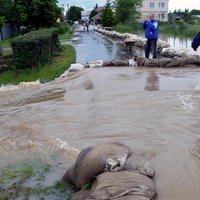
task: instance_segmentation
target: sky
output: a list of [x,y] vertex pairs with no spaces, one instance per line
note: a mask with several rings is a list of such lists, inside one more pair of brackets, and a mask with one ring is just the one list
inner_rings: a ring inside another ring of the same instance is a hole
[[[101,6],[105,5],[106,0],[58,0],[60,5],[64,4],[64,7],[67,7],[67,3],[70,6],[74,5],[82,7],[85,9],[90,9],[94,8],[94,7],[97,2],[99,6]],[[198,0],[169,0],[169,10],[174,11],[172,10],[178,9],[182,9],[182,10],[186,8],[191,9],[189,10],[195,9],[199,9],[200,11],[200,1]],[[163,1],[161,0],[160,0],[161,2]]]

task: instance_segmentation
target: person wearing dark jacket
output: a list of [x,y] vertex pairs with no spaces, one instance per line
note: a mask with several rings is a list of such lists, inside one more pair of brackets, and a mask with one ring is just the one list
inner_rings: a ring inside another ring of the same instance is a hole
[[191,45],[194,51],[198,51],[197,50],[200,45],[200,31],[195,37],[192,42],[192,45]]
[[143,23],[143,27],[146,31],[145,35],[147,39],[146,45],[145,48],[145,57],[148,58],[149,58],[150,49],[152,48],[153,54],[153,58],[156,59],[157,57],[157,48],[158,32],[158,22],[155,18],[155,16],[156,15],[153,14],[149,15],[148,20],[147,20]]

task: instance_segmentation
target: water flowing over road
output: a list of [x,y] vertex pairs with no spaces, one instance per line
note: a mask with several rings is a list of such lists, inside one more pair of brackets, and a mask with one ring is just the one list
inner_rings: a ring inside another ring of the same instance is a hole
[[[151,161],[156,169],[155,179],[158,192],[158,200],[200,200],[200,194],[200,118],[200,68],[181,68],[173,69],[121,67],[122,68],[106,68],[86,69],[81,72],[73,73],[68,77],[42,85],[34,86],[22,89],[0,92],[0,168],[21,159],[39,157],[52,163],[59,163],[55,176],[58,180],[80,150],[88,146],[104,142],[118,141],[128,145],[132,148],[134,154]],[[74,42],[77,52],[77,62],[83,62],[99,59],[129,58],[122,44],[115,43],[95,33],[80,33]]]

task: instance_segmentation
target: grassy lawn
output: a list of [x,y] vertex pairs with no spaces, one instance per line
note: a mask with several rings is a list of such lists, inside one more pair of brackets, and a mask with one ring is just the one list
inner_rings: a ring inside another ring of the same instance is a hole
[[12,55],[12,51],[6,50],[3,51],[3,56],[5,56]]
[[7,40],[2,40],[2,44],[3,48],[9,48],[10,46],[10,39],[5,39]]
[[66,45],[61,47],[62,50],[60,51],[58,56],[54,57],[52,63],[33,69],[21,70],[10,70],[0,74],[0,85],[3,84],[9,84],[7,83],[13,84],[17,84],[23,81],[34,81],[43,79],[47,79],[52,80],[61,75],[65,70],[69,68],[71,64],[75,61],[76,55],[74,47],[70,45]]
[[70,33],[66,33],[64,34],[59,34],[59,40],[68,40],[72,39],[72,34]]

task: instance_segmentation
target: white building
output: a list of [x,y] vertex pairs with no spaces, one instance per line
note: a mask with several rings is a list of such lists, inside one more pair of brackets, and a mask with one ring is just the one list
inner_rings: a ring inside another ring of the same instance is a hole
[[81,19],[84,20],[86,20],[84,19],[88,20],[90,15],[91,11],[81,11]]
[[140,9],[142,15],[141,20],[142,22],[149,14],[154,13],[157,19],[163,21],[167,21],[168,19],[168,6],[169,0],[143,0],[143,5]]

